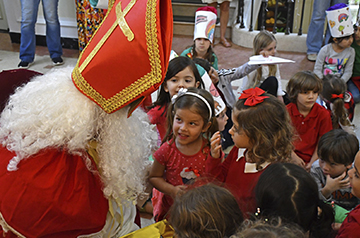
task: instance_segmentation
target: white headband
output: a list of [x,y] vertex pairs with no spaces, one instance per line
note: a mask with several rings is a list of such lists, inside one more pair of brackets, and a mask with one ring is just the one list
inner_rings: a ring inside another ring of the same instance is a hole
[[210,105],[206,99],[200,95],[192,92],[187,92],[189,91],[185,88],[181,88],[180,90],[179,88],[178,94],[174,95],[171,100],[173,105],[175,103],[176,99],[184,95],[191,95],[196,97],[200,99],[205,103],[208,108],[209,112],[209,117],[208,121],[211,121],[212,115],[212,110]]

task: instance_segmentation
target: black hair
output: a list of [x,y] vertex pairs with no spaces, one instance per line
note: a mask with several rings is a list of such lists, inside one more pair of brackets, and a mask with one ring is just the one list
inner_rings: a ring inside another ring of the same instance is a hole
[[309,231],[311,237],[319,238],[326,237],[332,232],[332,224],[334,221],[334,215],[333,210],[330,205],[326,204],[319,199],[318,187],[312,176],[302,168],[297,165],[288,163],[276,163],[268,166],[261,175],[255,188],[256,198],[257,203],[261,216],[269,218],[274,217],[280,217],[287,222],[293,222],[299,225],[305,231]]
[[[338,44],[342,42],[343,40],[348,39],[351,37],[353,37],[353,33],[352,35],[341,37],[330,37],[328,43],[328,44],[333,43],[334,43]],[[338,42],[335,42],[336,41]]]
[[157,106],[160,106],[159,110],[163,108],[165,114],[167,106],[168,105],[171,99],[169,93],[165,91],[164,87],[165,87],[167,81],[174,77],[174,76],[187,67],[190,67],[192,72],[193,72],[195,78],[195,82],[200,82],[200,88],[204,88],[204,84],[199,73],[197,68],[195,64],[190,58],[182,56],[178,56],[171,60],[169,63],[166,75],[158,93],[157,100],[148,108],[150,109]]
[[341,129],[335,129],[328,132],[321,137],[318,144],[318,157],[324,161],[331,163],[330,159],[332,159],[332,162],[339,164],[342,164],[346,166],[352,164],[354,160],[356,154],[359,150],[359,142],[356,136],[345,131]]

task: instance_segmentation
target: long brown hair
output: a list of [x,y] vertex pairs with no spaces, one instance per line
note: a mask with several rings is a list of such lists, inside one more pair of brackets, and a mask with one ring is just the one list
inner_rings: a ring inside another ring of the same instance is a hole
[[[336,129],[340,128],[339,122],[341,125],[348,126],[353,126],[353,125],[348,118],[348,112],[344,105],[344,100],[346,89],[346,85],[344,81],[340,78],[334,75],[329,75],[329,74],[324,76],[323,81],[323,90],[321,94],[323,98],[333,104],[333,108],[331,110],[333,128]],[[340,96],[341,94],[343,98],[338,98],[340,97],[334,98],[332,97],[333,93]]]
[[180,238],[197,237],[218,238],[229,237],[234,234],[243,221],[243,215],[234,196],[225,188],[212,184],[208,184],[187,191],[186,193],[180,196],[177,196],[170,210],[170,223],[173,227],[175,231],[176,237]]
[[[269,45],[274,41],[276,42],[276,39],[274,35],[270,32],[266,30],[263,30],[258,33],[255,37],[253,41],[253,54],[255,55],[259,55],[261,51]],[[262,67],[261,67],[257,69],[257,72],[255,80],[254,85],[254,86],[258,84],[260,81],[262,77]],[[275,75],[277,71],[277,66],[275,65],[270,65],[269,68],[269,76],[275,76]]]
[[275,97],[269,94],[262,94],[269,97],[264,99],[264,101],[254,106],[248,106],[244,105],[246,99],[241,99],[237,101],[234,107],[235,119],[239,125],[239,126],[246,134],[252,147],[248,149],[247,157],[256,163],[257,167],[264,162],[282,162],[286,161],[290,158],[293,147],[292,142],[294,129],[291,124],[288,112],[284,104]]

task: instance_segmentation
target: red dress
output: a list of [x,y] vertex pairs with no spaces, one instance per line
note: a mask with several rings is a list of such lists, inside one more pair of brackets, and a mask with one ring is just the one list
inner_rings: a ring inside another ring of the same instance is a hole
[[249,213],[253,214],[256,210],[256,203],[254,191],[255,187],[260,176],[264,170],[259,171],[245,172],[246,160],[244,156],[238,154],[239,149],[235,145],[223,163],[221,163],[221,159],[208,158],[206,165],[206,172],[210,174],[214,177],[221,182],[224,182],[224,186],[229,189],[238,201],[241,210],[246,217]]
[[[160,164],[165,166],[166,168],[164,175],[165,181],[175,186],[191,184],[197,176],[204,176],[205,172],[205,162],[209,154],[209,147],[205,145],[207,142],[204,138],[203,144],[203,148],[199,150],[196,154],[192,155],[185,155],[180,152],[176,147],[175,142],[171,144],[170,142],[163,143],[163,145],[155,152],[153,156]],[[153,191],[153,196],[152,200],[154,209],[154,215],[155,221],[159,221],[166,217],[167,213],[169,209],[173,203],[173,199],[168,195],[162,193],[155,189]]]
[[21,161],[18,165],[18,170],[14,171],[7,171],[8,161],[16,155],[3,147],[0,147],[0,211],[1,215],[0,220],[0,236],[9,237],[16,237],[17,233],[27,237],[76,237],[80,235],[92,234],[101,231],[105,224],[108,210],[108,201],[104,196],[102,190],[102,184],[97,173],[89,171],[84,162],[84,160],[81,156],[71,155],[64,150],[50,149],[46,149],[35,155]]

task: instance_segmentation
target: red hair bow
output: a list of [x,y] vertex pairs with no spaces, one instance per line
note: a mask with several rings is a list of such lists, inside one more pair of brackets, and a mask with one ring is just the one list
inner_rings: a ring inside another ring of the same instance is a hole
[[265,93],[265,91],[257,87],[253,88],[252,88],[242,91],[244,92],[240,95],[239,99],[246,99],[244,103],[244,105],[249,106],[254,106],[264,101],[265,98],[270,98],[267,96],[260,96]]
[[331,94],[331,98],[334,99],[339,98],[343,99],[344,98],[344,94],[338,94],[340,95],[335,94]]

